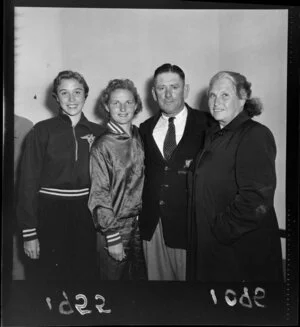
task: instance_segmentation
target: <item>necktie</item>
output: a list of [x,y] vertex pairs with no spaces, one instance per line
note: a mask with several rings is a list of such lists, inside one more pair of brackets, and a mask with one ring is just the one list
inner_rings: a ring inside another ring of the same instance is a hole
[[175,117],[170,117],[169,120],[168,130],[164,141],[163,150],[164,156],[166,160],[169,160],[172,154],[172,153],[176,147],[176,143],[175,128],[174,121]]

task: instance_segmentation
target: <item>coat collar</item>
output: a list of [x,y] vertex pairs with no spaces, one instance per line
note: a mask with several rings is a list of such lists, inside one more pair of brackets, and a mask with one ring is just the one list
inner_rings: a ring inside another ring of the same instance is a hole
[[243,123],[251,118],[244,109],[243,111],[238,114],[233,120],[222,129],[220,128],[219,123],[216,122],[212,124],[212,126],[209,131],[209,134],[214,134],[219,132],[222,131],[222,133],[229,131],[233,131],[237,129]]
[[[80,119],[76,126],[78,125],[82,125],[90,129],[90,127],[89,123],[90,123],[85,116],[83,112],[82,111]],[[64,121],[65,122],[71,125],[72,125],[72,122],[69,116],[65,114],[63,114],[60,110],[58,117]]]
[[107,126],[111,132],[113,132],[115,134],[127,134],[120,125],[110,120],[109,122],[108,120]]

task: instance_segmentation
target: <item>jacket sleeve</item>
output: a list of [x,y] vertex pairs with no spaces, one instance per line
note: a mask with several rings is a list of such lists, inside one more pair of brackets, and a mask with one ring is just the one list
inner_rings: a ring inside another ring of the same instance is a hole
[[43,165],[43,161],[46,145],[46,139],[45,134],[38,127],[33,127],[26,137],[24,150],[20,164],[20,176],[17,193],[18,197],[16,210],[17,214],[18,224],[22,231],[24,241],[32,240],[37,238],[38,204],[38,193],[40,185],[40,177]]
[[113,206],[113,202],[111,188],[112,164],[108,152],[101,148],[97,144],[91,148],[90,165],[91,187],[88,205],[93,217],[96,228],[99,228],[106,237],[108,247],[122,242],[122,240],[119,231],[120,227],[114,213]]
[[139,134],[142,140],[143,141],[144,141],[145,133],[145,124],[143,123],[141,123],[138,129]]
[[213,233],[220,242],[227,244],[232,243],[245,234],[258,228],[261,221],[268,215],[273,208],[273,201],[276,184],[275,162],[276,152],[276,147],[274,137],[268,128],[262,125],[254,125],[243,137],[238,147],[236,155],[236,180],[238,191],[233,201],[228,206],[225,211],[215,217],[212,226]]

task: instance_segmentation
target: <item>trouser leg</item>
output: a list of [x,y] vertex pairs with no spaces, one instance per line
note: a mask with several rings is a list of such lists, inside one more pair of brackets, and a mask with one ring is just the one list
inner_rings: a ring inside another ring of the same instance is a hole
[[87,205],[87,199],[75,199],[77,200],[45,198],[41,200],[40,223],[38,234],[40,242],[40,272],[44,279],[49,280],[89,280],[95,277],[96,265],[96,232]]
[[164,241],[161,221],[160,219],[155,231],[151,240],[149,241],[143,241],[143,246],[145,257],[147,269],[148,277],[149,280],[185,280],[186,260],[186,250],[182,249],[178,249],[172,248],[166,246]]

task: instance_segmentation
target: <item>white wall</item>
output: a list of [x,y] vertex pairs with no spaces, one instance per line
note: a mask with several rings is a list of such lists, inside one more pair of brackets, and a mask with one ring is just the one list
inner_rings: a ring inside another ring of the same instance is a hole
[[[59,9],[45,8],[16,8],[15,15],[15,113],[25,117],[35,122],[51,117],[53,113],[48,108],[48,95],[47,91],[49,84],[54,78],[59,70],[63,69],[61,35],[61,21]],[[33,99],[36,94],[37,99]]]
[[[50,117],[55,113],[56,105],[51,96],[52,81],[60,70],[69,69],[78,71],[84,75],[90,87],[90,93],[84,108],[86,116],[93,121],[101,122],[101,115],[97,110],[97,102],[100,92],[112,78],[129,78],[133,80],[139,91],[145,108],[135,120],[136,125],[148,118],[157,110],[149,91],[150,82],[155,68],[164,63],[169,62],[181,66],[185,72],[187,81],[190,85],[190,94],[187,102],[193,107],[203,109],[207,106],[204,94],[210,77],[219,70],[232,70],[245,74],[253,85],[253,96],[259,96],[263,102],[265,110],[258,120],[269,127],[274,134],[278,150],[276,163],[278,184],[275,195],[275,207],[278,217],[280,228],[285,228],[285,170],[286,148],[286,90],[287,68],[287,10],[185,10],[157,9],[111,9],[89,8],[36,8],[16,7],[15,23],[16,21],[15,113],[36,122]],[[285,254],[285,243],[283,249]]]

